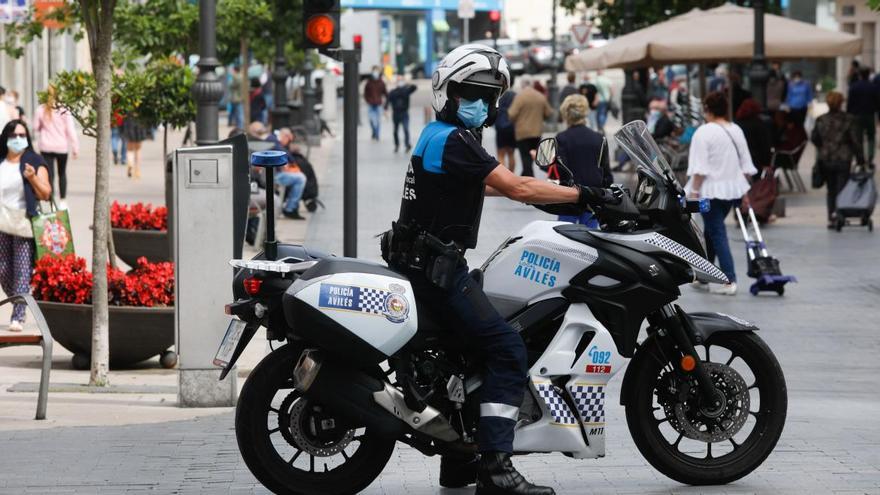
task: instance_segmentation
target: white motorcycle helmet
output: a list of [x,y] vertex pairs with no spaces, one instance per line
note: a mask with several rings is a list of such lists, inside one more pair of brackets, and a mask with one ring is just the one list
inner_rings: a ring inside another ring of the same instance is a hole
[[467,44],[456,48],[447,54],[439,64],[432,77],[433,100],[432,105],[439,120],[452,123],[457,122],[458,105],[454,96],[459,96],[469,100],[483,99],[489,103],[488,117],[482,126],[492,126],[497,116],[498,99],[510,86],[510,73],[507,63],[501,54],[489,46],[478,44]]

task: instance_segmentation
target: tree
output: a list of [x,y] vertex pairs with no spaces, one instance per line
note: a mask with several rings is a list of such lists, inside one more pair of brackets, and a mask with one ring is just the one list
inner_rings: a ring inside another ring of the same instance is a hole
[[[633,31],[661,22],[678,15],[686,13],[695,8],[704,9],[714,8],[729,2],[725,0],[635,0],[633,12]],[[597,10],[594,18],[603,33],[609,36],[618,36],[624,33],[623,25],[624,17],[625,1],[621,0],[610,2],[603,0],[560,0],[560,6],[572,12],[580,6],[593,7]],[[778,0],[771,0],[767,2],[767,13],[778,13],[782,10]],[[733,3],[745,6],[750,6],[752,2],[739,0]]]
[[245,125],[250,122],[248,71],[250,55],[250,40],[261,37],[265,31],[270,31],[272,20],[272,11],[269,4],[266,0],[219,0],[217,7],[217,25],[218,47],[226,49],[218,52],[226,55],[220,59],[228,61],[232,47],[237,45],[239,49],[240,64],[242,105]]
[[146,67],[144,72],[148,79],[143,92],[143,100],[136,110],[134,117],[147,127],[155,127],[161,124],[164,128],[163,147],[163,160],[167,153],[167,139],[169,127],[177,128],[186,127],[196,116],[196,106],[192,96],[192,89],[195,79],[192,70],[174,57],[154,59]]
[[187,0],[147,0],[141,3],[127,0],[120,4],[115,16],[115,21],[118,28],[114,34],[117,47],[126,47],[134,54],[159,58],[175,55],[186,55],[197,52],[198,32],[198,3]]

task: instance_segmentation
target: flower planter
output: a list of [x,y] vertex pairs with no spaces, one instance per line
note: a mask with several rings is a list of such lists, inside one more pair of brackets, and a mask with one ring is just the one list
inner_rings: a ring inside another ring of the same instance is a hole
[[129,266],[135,267],[137,259],[142,256],[146,257],[149,262],[156,262],[171,261],[170,243],[167,231],[145,230],[136,230],[113,228],[112,232],[115,250],[118,257]]
[[[164,367],[171,368],[177,363],[176,354],[167,350],[175,343],[174,324],[174,307],[149,307],[109,306],[109,327],[110,367],[125,368],[162,353],[161,362]],[[74,367],[78,369],[88,369],[90,360],[92,325],[92,305],[38,301],[39,306],[49,326],[53,339],[74,354],[73,361]]]

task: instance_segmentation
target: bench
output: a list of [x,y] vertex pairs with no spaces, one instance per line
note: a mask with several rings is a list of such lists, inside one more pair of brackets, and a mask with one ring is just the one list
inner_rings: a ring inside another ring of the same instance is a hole
[[0,348],[26,345],[41,346],[43,354],[41,376],[39,388],[36,415],[35,419],[42,420],[46,419],[46,414],[50,373],[51,369],[53,340],[47,324],[40,309],[31,295],[27,294],[19,294],[0,301],[0,306],[13,303],[22,303],[26,304],[40,332],[39,335],[26,334],[16,335],[0,335]]

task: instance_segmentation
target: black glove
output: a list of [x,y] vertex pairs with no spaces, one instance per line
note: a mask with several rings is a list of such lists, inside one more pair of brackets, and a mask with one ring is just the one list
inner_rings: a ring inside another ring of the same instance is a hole
[[591,186],[585,186],[577,185],[579,192],[578,204],[584,207],[591,206],[614,205],[620,204],[622,200],[622,195],[626,193],[620,188],[612,186],[612,188],[608,189],[599,188]]

